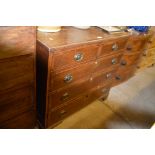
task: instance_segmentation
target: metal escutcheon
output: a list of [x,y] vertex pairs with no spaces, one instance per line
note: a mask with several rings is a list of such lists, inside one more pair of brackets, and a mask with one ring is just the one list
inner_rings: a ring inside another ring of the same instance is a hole
[[72,75],[69,74],[64,77],[64,82],[66,82],[67,83],[72,81],[73,79]]
[[117,63],[117,59],[115,58],[113,58],[111,62],[113,63],[111,64],[116,64]]
[[83,58],[83,54],[81,53],[77,53],[79,54],[75,54],[74,57],[75,61],[81,61]]
[[112,45],[112,50],[114,51],[118,50],[118,45],[116,43]]

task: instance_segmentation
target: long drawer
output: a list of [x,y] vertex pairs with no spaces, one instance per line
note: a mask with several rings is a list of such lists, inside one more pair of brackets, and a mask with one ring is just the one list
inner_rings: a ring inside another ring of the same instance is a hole
[[74,100],[67,102],[62,106],[59,108],[52,110],[53,109],[49,109],[48,126],[50,126],[50,124],[53,124],[58,122],[62,120],[73,113],[81,109],[90,103],[99,98],[102,97],[106,96],[108,93],[110,88],[107,84],[106,86],[102,86],[96,87],[95,88],[90,90],[84,94]]
[[97,45],[95,46],[96,45],[92,45],[84,48],[79,48],[72,50],[65,51],[61,52],[56,52],[54,53],[52,58],[53,60],[51,65],[53,70],[55,69],[58,70],[64,68],[66,68],[72,65],[72,66],[76,66],[80,64],[81,63],[86,62],[90,62],[88,61],[94,60],[96,59],[99,47]]
[[23,114],[22,113],[31,109],[34,109],[33,97],[34,95],[33,89],[30,87],[25,87],[15,91],[10,91],[6,93],[0,94],[0,123],[4,121],[6,121],[11,118],[16,116],[20,117],[19,115]]
[[13,87],[17,87],[22,85],[23,84],[29,84],[33,82],[34,80],[34,56],[30,56],[32,55],[28,56],[22,56],[10,59],[8,59],[0,60],[0,91],[2,91]]
[[110,56],[98,59],[96,62],[95,72],[99,72],[104,71],[108,68],[110,67],[114,67],[115,68],[116,66],[117,68],[120,62],[120,60],[122,56],[122,54],[118,53],[120,54],[110,55]]
[[63,70],[60,72],[51,72],[50,83],[50,88],[51,90],[55,90],[63,87],[68,86],[77,81],[83,78],[90,77],[94,70],[95,66],[95,62],[93,60],[92,62],[80,65],[78,66],[80,67],[68,69],[67,70]]

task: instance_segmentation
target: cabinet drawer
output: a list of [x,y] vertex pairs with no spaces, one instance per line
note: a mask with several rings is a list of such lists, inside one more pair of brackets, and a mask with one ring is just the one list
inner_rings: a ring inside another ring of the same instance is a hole
[[114,55],[99,59],[96,61],[96,65],[95,70],[96,72],[100,72],[103,71],[109,67],[118,67],[118,66],[120,62],[120,60],[122,56],[122,54],[116,54],[118,55]]
[[95,74],[93,74],[90,79],[89,85],[90,89],[94,87],[108,84],[112,83],[112,82],[115,77],[115,70],[109,70],[107,71],[102,72]]
[[87,98],[87,102],[90,103],[100,98],[108,95],[110,88],[110,86],[109,85],[105,85],[103,86],[98,86],[90,90],[88,94],[86,96]]
[[121,38],[119,39],[110,41],[106,41],[103,45],[101,45],[100,51],[98,57],[101,57],[105,55],[114,54],[119,52],[123,52],[123,49],[125,49],[126,41],[127,43],[127,38]]
[[0,91],[14,87],[19,86],[22,84],[29,83],[27,84],[32,83],[34,76],[34,57],[32,56],[21,56],[23,57],[18,57],[10,59],[5,59],[7,60],[0,61]]
[[144,50],[144,49],[146,45],[147,37],[143,36],[139,37],[137,36],[133,36],[131,37],[130,37],[126,45],[126,49],[125,52],[127,53],[131,53],[140,51]]
[[116,72],[115,77],[115,78],[112,85],[114,86],[119,84],[119,83],[123,82],[127,80],[134,75],[136,68],[136,67],[134,64],[132,67],[128,67],[127,66],[126,71],[120,69]]
[[71,69],[66,70],[61,72],[51,72],[51,76],[50,85],[51,90],[55,90],[61,88],[65,86],[68,86],[74,82],[75,82],[83,78],[90,77],[90,76],[93,72],[94,71],[95,63],[93,62],[85,64],[83,64],[79,65],[79,67]]
[[88,46],[90,47],[76,49],[74,50],[61,52],[53,54],[53,65],[52,63],[53,67],[51,68],[55,69],[58,69],[67,67],[71,65],[76,66],[80,64],[81,63],[96,59],[97,54],[98,50],[98,46]]
[[54,92],[50,93],[49,98],[49,108],[54,108],[61,105],[66,102],[75,98],[86,91],[88,91],[89,81],[88,83],[89,79],[87,80],[79,81],[68,87],[60,90],[60,89]]
[[48,125],[48,126],[53,125],[53,124],[58,122],[62,120],[68,116],[84,107],[86,104],[86,97],[84,96],[82,96],[78,98],[69,102],[62,107],[55,110],[51,110],[49,109]]
[[121,67],[125,69],[127,67],[125,66],[130,66],[136,64],[138,64],[136,63],[140,60],[142,53],[138,53],[134,54],[130,54],[126,55],[128,54],[124,55],[123,56],[120,61],[120,63]]
[[10,119],[7,121],[1,124],[0,123],[0,128],[5,129],[33,129],[35,127],[36,123],[36,119],[35,112],[33,111],[28,111],[24,113],[23,113],[20,115],[16,117],[14,117],[11,119]]
[[33,101],[33,89],[30,87],[26,87],[15,91],[10,91],[4,94],[0,94],[0,123],[9,119],[10,119],[15,116],[20,116],[20,114],[24,112],[33,108],[34,108]]

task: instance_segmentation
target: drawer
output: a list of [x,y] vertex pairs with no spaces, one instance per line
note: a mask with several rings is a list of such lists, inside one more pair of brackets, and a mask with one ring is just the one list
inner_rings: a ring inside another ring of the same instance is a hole
[[127,66],[126,71],[120,69],[116,72],[114,81],[113,82],[112,86],[118,85],[119,84],[127,80],[134,75],[134,74],[136,70],[136,66],[134,64],[132,67],[128,67]]
[[115,67],[113,68],[118,67],[118,66],[120,62],[120,60],[122,56],[122,54],[116,54],[118,55],[114,55],[103,58],[98,59],[95,63],[96,65],[95,70],[96,72],[100,72],[103,71],[109,67]]
[[68,87],[63,89],[60,89],[56,91],[49,94],[49,108],[54,108],[63,104],[68,101],[72,100],[83,93],[86,93],[84,92],[88,91],[89,85],[89,79],[85,80],[79,81]]
[[51,90],[55,90],[63,87],[68,86],[73,83],[83,78],[90,77],[94,70],[95,64],[94,62],[90,62],[92,63],[82,64],[78,66],[80,67],[70,69],[60,72],[51,72],[51,76],[50,85]]
[[102,97],[104,97],[108,95],[110,88],[110,86],[109,85],[106,85],[102,86],[98,86],[90,90],[88,94],[86,95],[87,99],[87,102],[90,103]]
[[80,64],[81,63],[90,61],[96,59],[97,54],[98,50],[98,46],[94,46],[96,45],[93,46],[89,46],[85,48],[80,48],[73,50],[60,52],[53,54],[52,68],[54,69],[58,69],[65,68],[70,66],[74,66],[74,67]]
[[100,51],[98,57],[102,57],[102,56],[111,54],[115,54],[119,52],[123,52],[123,49],[125,49],[126,41],[127,43],[127,38],[120,38],[120,39],[109,41],[104,41],[106,42],[102,45],[101,46]]
[[0,128],[3,129],[34,129],[34,128],[36,124],[36,119],[35,112],[33,111],[28,111],[26,112],[19,115],[21,116],[14,117],[10,119],[9,120],[4,122],[1,124],[0,123]]
[[100,85],[101,86],[112,83],[112,82],[115,77],[115,69],[111,70],[110,70],[94,74],[91,76],[90,80],[89,84],[90,82],[89,86],[90,90],[92,88]]
[[7,120],[12,118],[13,117],[18,116],[22,113],[33,108],[34,110],[33,97],[33,89],[30,87],[26,87],[15,91],[10,91],[4,94],[0,94],[0,123]]
[[140,51],[144,50],[145,46],[146,48],[147,37],[137,37],[139,36],[135,37],[137,36],[134,36],[130,37],[126,45],[126,49],[125,52],[127,53],[131,53]]
[[49,127],[55,123],[56,123],[62,120],[68,116],[79,110],[88,104],[86,102],[86,97],[84,96],[82,96],[78,98],[69,102],[62,107],[55,110],[51,110],[49,109],[48,125],[48,127]]
[[120,61],[120,63],[121,67],[125,69],[127,67],[125,66],[130,66],[136,64],[138,64],[136,63],[140,60],[142,53],[137,53],[133,54],[130,54],[126,55],[128,54],[124,55],[123,56]]
[[19,86],[23,84],[29,84],[33,82],[34,78],[34,57],[32,56],[27,57],[25,56],[21,56],[23,57],[18,57],[10,59],[5,59],[7,60],[0,61],[0,91],[1,91],[14,87]]

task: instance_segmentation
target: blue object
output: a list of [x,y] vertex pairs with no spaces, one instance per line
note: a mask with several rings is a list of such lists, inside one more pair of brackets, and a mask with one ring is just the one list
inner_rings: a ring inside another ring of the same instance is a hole
[[137,31],[142,32],[147,32],[149,28],[149,26],[128,26],[129,29],[133,29],[132,28]]

